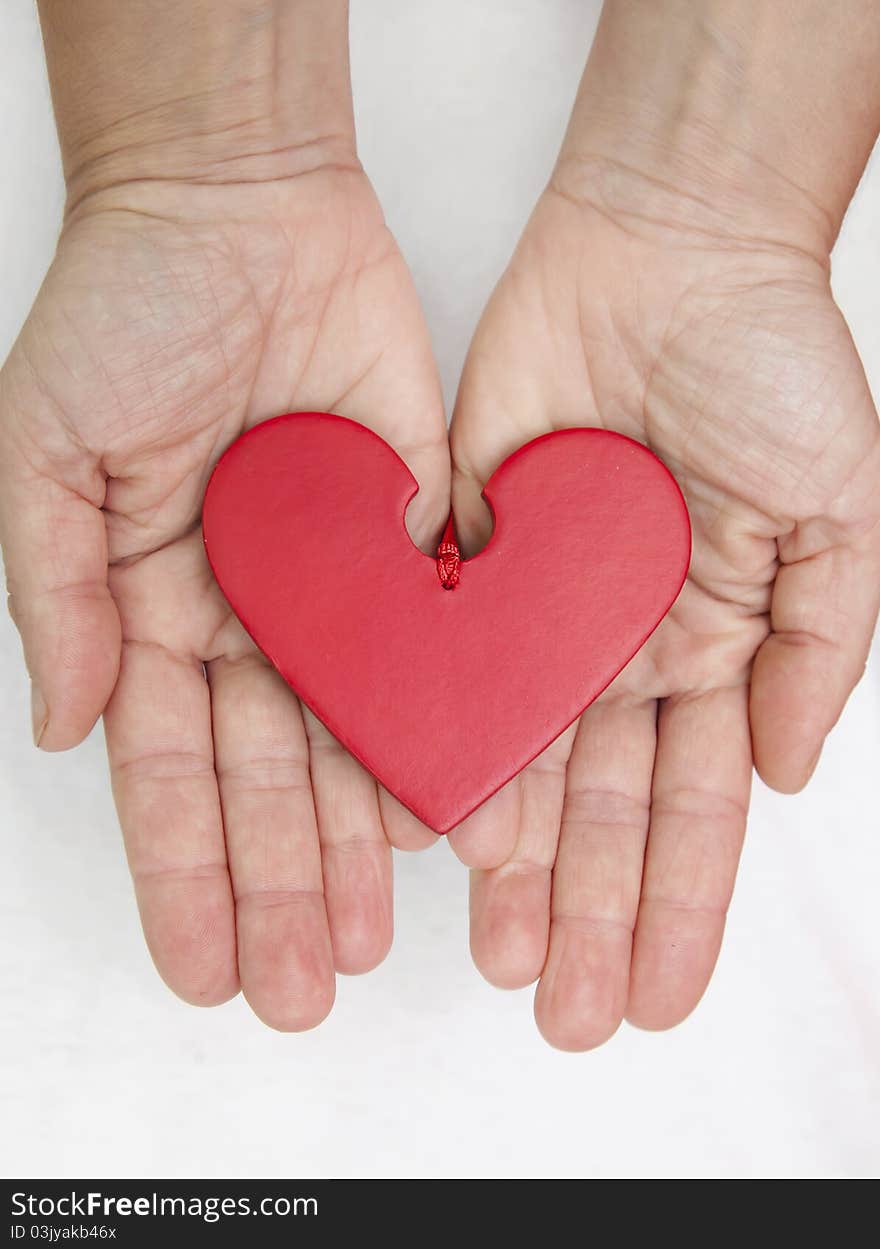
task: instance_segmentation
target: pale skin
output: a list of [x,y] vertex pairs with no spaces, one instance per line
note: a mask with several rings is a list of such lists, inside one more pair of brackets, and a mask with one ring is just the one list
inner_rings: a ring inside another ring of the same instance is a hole
[[[214,1004],[242,989],[260,1018],[285,1030],[315,1026],[332,1006],[334,974],[368,971],[391,943],[391,845],[413,849],[435,840],[334,743],[253,648],[211,582],[197,532],[201,492],[216,457],[242,429],[281,410],[334,409],[374,427],[405,457],[422,486],[407,519],[416,541],[431,550],[450,502],[449,454],[435,366],[410,279],[355,155],[342,4],[228,2],[229,47],[214,4],[131,3],[85,0],[75,9],[47,0],[41,6],[71,200],[56,260],[0,381],[0,524],[13,610],[35,687],[35,732],[45,750],[73,747],[103,712],[115,793],[148,943],[162,975],[189,1002]],[[695,1006],[714,968],[744,832],[752,766],[778,790],[801,788],[865,663],[880,594],[880,432],[860,361],[828,287],[829,251],[879,126],[880,25],[867,5],[820,6],[791,39],[792,12],[754,0],[644,6],[613,0],[607,6],[553,178],[482,318],[464,372],[451,432],[454,514],[468,552],[489,536],[479,487],[508,453],[530,438],[563,425],[600,424],[644,441],[675,471],[691,509],[695,547],[689,580],[669,619],[605,695],[544,755],[449,836],[472,875],[472,949],[489,981],[512,988],[537,981],[537,1023],[552,1045],[583,1050],[607,1040],[624,1017],[647,1029],[672,1026]]]
[[[487,519],[477,489],[509,451],[531,437],[568,424],[603,424],[646,442],[675,472],[688,501],[695,537],[690,575],[677,605],[638,658],[568,734],[479,813],[473,839],[510,847],[504,864],[472,873],[471,947],[477,964],[494,984],[513,988],[538,980],[535,1014],[544,1037],[562,1049],[585,1050],[608,1040],[623,1019],[657,1030],[679,1023],[701,998],[717,958],[746,824],[752,768],[783,793],[800,790],[865,663],[880,597],[880,429],[858,356],[829,288],[829,255],[840,221],[877,133],[880,24],[868,5],[829,9],[724,2],[704,6],[705,21],[694,21],[692,5],[607,4],[556,170],[478,327],[463,375],[452,431],[455,508],[460,527],[482,541]],[[823,53],[837,37],[850,46],[839,62]]]
[[[20,628],[34,687],[34,732],[43,750],[73,747],[103,712],[113,787],[146,937],[161,976],[188,1002],[214,1005],[242,990],[258,1016],[279,1029],[304,1029],[320,1023],[333,1003],[335,972],[362,973],[382,960],[392,939],[391,846],[422,842],[426,834],[310,716],[245,635],[212,581],[201,544],[199,514],[207,476],[223,448],[248,426],[275,412],[330,408],[372,426],[403,455],[422,486],[407,518],[414,537],[431,549],[449,508],[449,454],[439,381],[411,280],[356,157],[348,80],[346,6],[317,0],[291,6],[227,3],[225,35],[214,3],[93,1],[75,8],[48,0],[42,11],[69,187],[69,205],[56,259],[2,376],[2,527],[11,609]],[[109,98],[85,89],[111,75]]]

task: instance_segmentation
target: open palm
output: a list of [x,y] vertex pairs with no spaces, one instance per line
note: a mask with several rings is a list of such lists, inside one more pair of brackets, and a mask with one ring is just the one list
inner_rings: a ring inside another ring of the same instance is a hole
[[35,732],[44,748],[63,749],[80,741],[103,711],[113,784],[147,939],[161,975],[187,1000],[208,1005],[243,988],[256,1013],[274,1026],[299,1029],[318,1023],[333,1003],[334,971],[363,972],[383,958],[391,938],[391,842],[411,846],[431,838],[303,709],[230,613],[209,572],[200,535],[200,504],[212,465],[234,437],[261,419],[289,410],[336,410],[372,426],[404,456],[422,486],[407,519],[415,539],[429,546],[449,507],[448,455],[439,384],[411,281],[364,175],[354,163],[264,185],[162,187],[101,196],[72,215],[37,303],[2,374],[2,531],[12,611],[21,629],[35,689]]
[[811,774],[823,741],[863,669],[880,593],[880,432],[857,353],[831,296],[823,256],[780,243],[730,237],[653,206],[651,189],[621,187],[617,172],[563,167],[543,196],[477,330],[462,382],[452,433],[456,519],[470,548],[485,541],[491,524],[478,489],[513,448],[550,429],[583,424],[612,428],[648,444],[676,474],[689,506],[695,536],[690,574],[677,604],[640,654],[572,729],[450,837],[464,860],[477,866],[472,883],[472,948],[478,965],[492,982],[512,988],[540,978],[535,1011],[544,1036],[562,1048],[587,1048],[608,1038],[624,1016],[649,1029],[670,1026],[688,1014],[702,994],[716,960],[744,832],[753,762],[770,786],[798,790]]

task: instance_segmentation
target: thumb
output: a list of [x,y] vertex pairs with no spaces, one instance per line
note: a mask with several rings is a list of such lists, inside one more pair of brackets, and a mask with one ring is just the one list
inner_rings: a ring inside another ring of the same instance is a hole
[[836,722],[850,694],[864,671],[880,604],[880,429],[869,395],[865,387],[865,438],[851,452],[855,468],[835,499],[835,514],[799,527],[778,541],[780,562],[771,603],[771,632],[755,657],[751,679],[750,714],[755,765],[764,782],[782,792],[796,792],[806,784],[816,765],[825,738]]
[[520,447],[557,427],[592,423],[588,389],[576,385],[572,392],[559,369],[560,348],[547,322],[544,287],[514,278],[514,261],[491,296],[476,329],[461,376],[450,431],[450,447],[453,465],[452,500],[456,529],[464,554],[469,557],[489,542],[495,524],[489,507],[482,495],[483,488],[498,467]]
[[78,744],[89,732],[106,705],[116,681],[120,654],[120,620],[107,584],[107,537],[99,500],[92,501],[46,470],[42,457],[24,453],[22,436],[15,428],[16,416],[0,398],[0,535],[8,589],[10,613],[22,637],[26,664],[31,677],[34,742],[46,750],[63,750]]
[[832,547],[795,562],[783,564],[776,578],[771,611],[772,631],[756,655],[751,681],[750,714],[755,765],[764,782],[784,793],[797,792],[807,783],[816,765],[825,737],[837,721],[850,694],[863,673],[880,604],[880,533],[870,533],[861,541]]
[[[529,402],[527,387],[512,384],[509,389],[497,383],[491,370],[483,362],[493,359],[492,339],[478,330],[462,375],[450,429],[450,447],[452,459],[452,503],[456,532],[465,555],[469,557],[488,543],[494,524],[490,509],[482,494],[483,488],[496,469],[519,447],[551,429],[542,404]],[[513,382],[520,377],[515,366],[502,369],[504,381]],[[508,358],[499,353],[502,362],[506,367]]]

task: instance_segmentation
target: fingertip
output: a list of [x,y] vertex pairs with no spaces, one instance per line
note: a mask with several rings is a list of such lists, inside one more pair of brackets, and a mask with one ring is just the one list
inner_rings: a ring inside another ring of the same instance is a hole
[[623,1020],[614,1012],[580,1015],[569,1006],[563,1007],[556,1003],[548,1003],[538,988],[535,998],[534,1016],[539,1032],[545,1041],[554,1049],[569,1053],[584,1053],[599,1048],[614,1036]]
[[238,899],[239,968],[243,994],[254,1012],[266,1025],[280,1032],[301,1032],[317,1027],[331,1011],[336,992],[333,958],[323,896],[302,892],[287,896],[256,895]]
[[512,990],[524,988],[539,978],[546,959],[549,930],[550,872],[518,871],[507,873],[500,869],[503,874],[475,873],[472,878],[471,901],[470,949],[475,966],[487,982],[499,989]]
[[391,850],[386,841],[356,840],[349,842],[327,843],[322,846],[322,867],[327,916],[336,972],[348,975],[364,974],[379,965],[389,953],[393,935],[393,888]]
[[691,1015],[699,1004],[706,986],[695,998],[665,997],[655,992],[643,995],[636,991],[627,1007],[625,1018],[628,1024],[641,1031],[650,1032],[661,1032],[668,1031],[680,1025]]
[[638,924],[626,1012],[626,1020],[635,1027],[647,1031],[665,1031],[683,1022],[699,1004],[711,979],[720,951],[724,927],[724,916],[712,910],[684,909],[650,902],[643,903]]
[[313,991],[299,994],[295,997],[272,999],[257,991],[243,990],[245,998],[256,1017],[265,1025],[275,1031],[283,1033],[299,1033],[313,1030],[322,1024],[331,1013],[335,1000],[335,979],[313,985]]
[[[784,794],[797,794],[806,786],[816,769],[826,736],[837,722],[850,692],[863,671],[867,645],[858,645],[855,636],[847,641],[852,650],[810,634],[795,631],[772,633],[764,642],[754,660],[749,693],[749,717],[754,764],[759,776],[771,789]],[[793,565],[784,571],[794,572]]]
[[502,946],[471,935],[470,948],[473,962],[481,976],[494,988],[506,991],[523,989],[536,982],[541,973],[542,959],[536,957],[526,934],[512,930],[509,934],[509,942]]
[[31,711],[32,733],[35,747],[39,748],[47,727],[49,717],[48,706],[42,692],[36,684],[32,683],[31,688]]
[[555,921],[548,962],[535,996],[535,1018],[540,1033],[553,1048],[568,1052],[584,1052],[597,1048],[609,1040],[618,1030],[624,1015],[631,944],[631,934],[621,926],[565,926]]
[[48,754],[63,753],[80,745],[89,737],[102,713],[103,709],[87,720],[80,718],[73,722],[55,718],[50,714],[39,732],[35,731],[34,739],[36,747],[41,751]]
[[794,795],[803,791],[813,776],[818,765],[822,751],[822,747],[804,762],[796,758],[781,756],[777,752],[767,757],[755,751],[755,768],[762,781],[774,791],[784,795]]
[[393,927],[388,907],[364,905],[355,912],[349,912],[338,924],[338,929],[331,922],[331,938],[333,947],[334,963],[337,973],[345,975],[361,975],[372,971],[384,961],[391,948],[393,937]]
[[219,912],[215,917],[200,915],[188,924],[185,919],[177,925],[167,925],[159,932],[147,921],[144,928],[148,951],[163,982],[181,1000],[195,1007],[212,1007],[221,1005],[235,997],[240,989],[233,934],[223,932],[226,916]]
[[487,870],[498,867],[507,861],[514,852],[519,831],[521,800],[519,778],[515,777],[493,795],[447,834],[450,847],[462,863],[470,869]]
[[195,985],[170,983],[166,977],[162,977],[163,981],[179,999],[189,1005],[202,1008],[213,1008],[224,1004],[236,997],[241,990],[236,972],[220,978],[216,983],[210,984],[200,983]]
[[48,621],[36,623],[26,636],[25,649],[32,674],[31,717],[35,746],[49,753],[61,752],[77,746],[88,736],[109,702],[119,675],[121,648],[121,628],[117,609],[107,589],[103,586],[103,593],[64,611]]
[[381,821],[388,841],[395,849],[406,852],[414,852],[430,848],[440,840],[440,835],[429,828],[383,787],[378,786]]

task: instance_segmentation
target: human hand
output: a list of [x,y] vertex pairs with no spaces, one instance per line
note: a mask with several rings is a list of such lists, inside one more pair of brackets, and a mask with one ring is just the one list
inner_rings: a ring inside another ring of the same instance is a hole
[[[471,552],[492,528],[479,488],[513,448],[554,428],[585,424],[612,428],[648,444],[674,472],[690,506],[694,546],[689,578],[673,610],[640,654],[576,724],[449,839],[474,870],[471,897],[473,956],[487,979],[506,988],[537,980],[536,1017],[544,1036],[562,1049],[586,1049],[608,1039],[623,1018],[654,1030],[678,1023],[699,1001],[717,957],[743,837],[753,762],[768,785],[789,793],[804,785],[866,659],[880,594],[880,432],[859,358],[830,292],[828,259],[837,211],[732,145],[719,124],[676,117],[647,134],[663,103],[661,85],[634,110],[626,71],[645,46],[659,67],[667,62],[641,30],[620,37],[613,10],[598,45],[559,164],[479,325],[464,373],[452,430],[455,511],[459,532]],[[627,31],[642,19],[634,11],[623,14]]]
[[[82,739],[103,711],[113,785],[147,941],[161,975],[186,1001],[220,1003],[242,988],[257,1015],[278,1028],[300,1029],[318,1024],[333,1004],[334,972],[363,973],[382,959],[392,938],[391,849],[433,840],[308,714],[233,617],[209,572],[200,535],[200,506],[208,474],[227,444],[263,418],[290,410],[334,410],[372,426],[403,455],[422,486],[406,518],[415,539],[429,549],[448,512],[448,451],[439,382],[411,279],[354,152],[343,30],[321,6],[308,5],[329,44],[313,69],[290,67],[304,101],[313,99],[306,73],[321,75],[315,92],[329,91],[328,59],[342,57],[337,98],[279,146],[262,114],[247,127],[239,119],[256,113],[253,100],[226,100],[226,120],[212,117],[208,150],[165,130],[170,120],[145,112],[147,131],[107,126],[88,147],[64,134],[68,108],[59,111],[71,200],[55,261],[0,379],[0,522],[10,598],[34,684],[34,732],[44,750],[68,749]],[[160,25],[156,7],[135,5],[149,30]],[[206,105],[196,93],[173,113]]]

